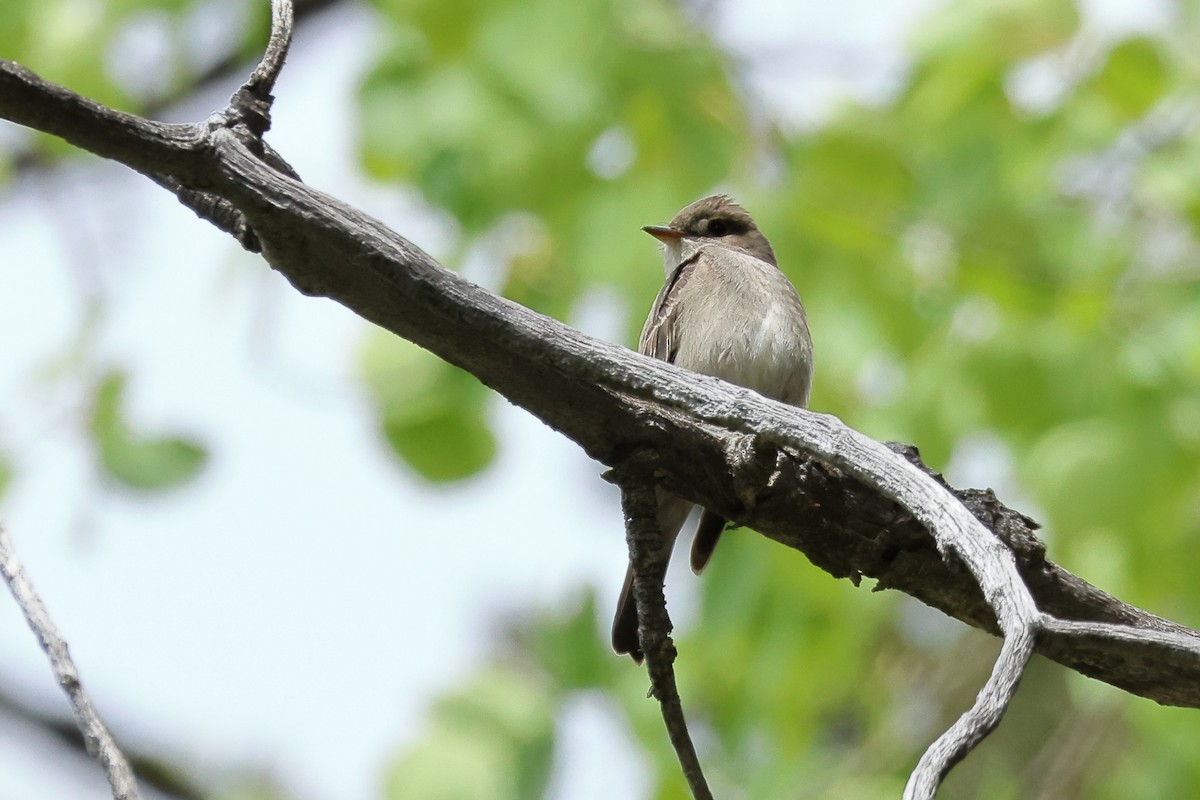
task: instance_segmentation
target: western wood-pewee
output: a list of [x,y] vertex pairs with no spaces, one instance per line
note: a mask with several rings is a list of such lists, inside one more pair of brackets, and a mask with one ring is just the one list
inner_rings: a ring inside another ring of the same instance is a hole
[[[718,195],[702,199],[681,210],[667,226],[647,226],[642,229],[663,243],[666,280],[654,303],[640,336],[638,352],[754,390],[768,397],[797,406],[807,405],[813,367],[812,346],[805,312],[796,289],[778,267],[774,251],[749,214],[729,197]],[[630,568],[621,593],[612,632],[612,644],[617,653],[631,655],[639,664],[642,660]],[[657,519],[668,555],[693,505],[659,489]],[[704,509],[692,544],[691,567],[698,574],[709,560],[727,521]]]

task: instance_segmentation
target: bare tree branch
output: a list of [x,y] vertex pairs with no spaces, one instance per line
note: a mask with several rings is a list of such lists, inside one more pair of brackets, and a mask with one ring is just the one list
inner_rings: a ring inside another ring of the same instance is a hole
[[[1047,561],[1031,520],[1002,506],[990,492],[954,492],[920,463],[915,451],[881,445],[831,417],[776,403],[751,392],[591,338],[479,287],[446,270],[410,242],[360,212],[305,185],[259,137],[269,122],[269,99],[262,98],[283,58],[277,41],[252,80],[225,111],[199,125],[168,126],[117,113],[48,83],[15,64],[0,61],[0,115],[46,131],[173,185],[211,197],[237,212],[233,229],[249,230],[268,262],[304,294],[325,296],[455,364],[566,435],[603,463],[619,467],[637,452],[654,451],[663,467],[654,478],[668,491],[798,549],[836,577],[876,577],[879,588],[897,588],[978,627],[1006,637],[998,662],[976,702],[925,754],[913,775],[905,797],[930,798],[944,774],[999,722],[1033,648],[1071,668],[1161,702],[1200,708],[1200,633],[1122,603]],[[631,546],[654,535],[635,522],[645,517],[645,497],[625,491]],[[667,648],[669,623],[662,606],[661,639],[644,619],[645,650]],[[641,589],[651,616],[658,582],[644,563]]]
[[271,0],[272,23],[269,41],[260,62],[242,88],[245,92],[264,101],[268,108],[273,100],[271,93],[283,66],[292,41],[294,25],[294,14],[291,0]]
[[[274,98],[271,92],[283,66],[292,41],[294,22],[292,6],[289,0],[272,0],[272,28],[266,51],[252,74],[233,96],[224,112],[213,115],[208,122],[209,127],[224,126],[239,133],[249,148],[273,167],[298,180],[300,176],[281,156],[261,139],[270,126],[270,113]],[[261,252],[261,244],[241,212],[226,198],[214,193],[193,188],[173,175],[148,173],[149,177],[175,195],[181,203],[221,230],[230,234],[249,252]]]
[[84,738],[88,752],[103,768],[111,788],[114,800],[137,800],[139,795],[135,779],[128,763],[82,686],[77,669],[69,654],[67,644],[57,629],[31,583],[15,551],[5,526],[0,522],[0,573],[47,656],[57,681],[69,699],[78,726]]

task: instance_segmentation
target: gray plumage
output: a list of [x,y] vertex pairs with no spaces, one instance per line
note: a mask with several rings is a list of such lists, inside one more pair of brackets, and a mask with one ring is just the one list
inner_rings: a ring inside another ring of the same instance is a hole
[[[702,198],[680,211],[668,226],[649,226],[643,229],[663,242],[666,280],[653,305],[639,340],[639,352],[758,391],[768,397],[799,406],[807,405],[812,377],[812,347],[805,311],[795,287],[778,268],[773,248],[746,211],[725,195]],[[636,610],[631,594],[632,572],[628,570],[613,627],[613,645],[618,653],[628,653],[640,664]],[[693,505],[659,490],[658,522],[669,553]],[[691,566],[697,573],[706,565],[726,521],[706,509],[702,515],[692,552]]]

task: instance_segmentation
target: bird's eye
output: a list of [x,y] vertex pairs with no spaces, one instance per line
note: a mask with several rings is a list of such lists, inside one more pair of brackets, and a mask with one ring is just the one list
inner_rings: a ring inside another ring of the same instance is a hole
[[720,219],[713,219],[709,221],[707,228],[709,236],[720,237],[724,236],[730,232],[729,224],[726,220]]

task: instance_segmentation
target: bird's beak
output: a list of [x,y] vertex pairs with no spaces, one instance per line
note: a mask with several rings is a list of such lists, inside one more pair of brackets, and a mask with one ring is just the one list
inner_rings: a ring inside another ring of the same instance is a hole
[[683,232],[675,228],[668,226],[655,226],[645,226],[641,229],[665,244],[680,239],[684,236]]

